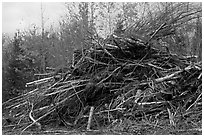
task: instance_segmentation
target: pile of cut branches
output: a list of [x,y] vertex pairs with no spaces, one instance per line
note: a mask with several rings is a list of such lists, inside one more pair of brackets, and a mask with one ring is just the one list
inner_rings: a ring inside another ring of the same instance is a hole
[[[167,116],[170,120],[171,124],[175,124],[174,117],[180,115],[184,116],[190,114],[193,107],[199,107],[201,110],[202,74],[202,66],[201,62],[196,63],[192,62],[190,58],[177,56],[176,54],[171,54],[168,50],[162,51],[152,47],[148,41],[144,41],[131,37],[113,35],[111,44],[105,43],[103,44],[95,42],[92,48],[84,50],[75,50],[73,57],[73,64],[65,71],[57,71],[54,73],[49,73],[46,78],[27,83],[27,87],[33,87],[25,93],[20,96],[14,98],[3,103],[3,109],[8,111],[4,117],[8,123],[10,119],[10,126],[20,129],[24,131],[30,127],[36,125],[40,128],[45,125],[55,122],[62,124],[67,127],[79,125],[85,125],[88,117],[90,122],[92,116],[88,115],[88,107],[92,108],[93,115],[95,122],[100,126],[101,121],[107,121],[102,124],[111,125],[114,120],[128,118],[134,119],[145,116],[158,117],[162,115]],[[162,24],[151,38],[152,39],[157,32],[167,24]]]

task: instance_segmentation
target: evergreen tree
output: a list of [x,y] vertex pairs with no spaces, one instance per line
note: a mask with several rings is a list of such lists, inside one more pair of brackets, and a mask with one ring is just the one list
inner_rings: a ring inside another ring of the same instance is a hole
[[[25,90],[25,86],[26,82],[33,80],[34,68],[35,66],[33,61],[31,57],[29,57],[22,45],[23,43],[22,37],[19,32],[17,34],[16,32],[13,41],[10,46],[12,46],[12,50],[10,52],[11,55],[8,59],[7,57],[8,61],[7,67],[4,67],[3,74],[2,88],[3,90],[3,101],[4,101],[10,98],[18,95],[22,93],[23,90]],[[5,61],[5,57],[4,60],[2,61]]]

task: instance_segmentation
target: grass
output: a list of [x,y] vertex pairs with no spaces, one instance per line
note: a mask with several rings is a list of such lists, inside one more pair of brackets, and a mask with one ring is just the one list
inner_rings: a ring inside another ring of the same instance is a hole
[[[202,135],[202,114],[191,114],[191,115],[184,117],[177,117],[174,119],[175,125],[170,125],[170,122],[168,118],[162,117],[156,119],[151,117],[132,119],[128,118],[121,120],[116,120],[107,126],[102,126],[98,127],[96,123],[97,122],[93,122],[92,127],[93,131],[86,131],[86,124],[79,125],[76,127],[70,128],[68,129],[65,127],[52,124],[44,126],[43,130],[40,131],[33,127],[23,132],[23,135],[77,135]],[[4,135],[17,135],[21,134],[21,130],[20,129],[16,129],[12,130],[12,128],[3,128],[2,133]]]

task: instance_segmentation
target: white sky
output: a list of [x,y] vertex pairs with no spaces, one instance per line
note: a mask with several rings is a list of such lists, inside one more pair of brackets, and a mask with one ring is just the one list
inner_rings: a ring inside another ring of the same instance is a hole
[[[39,27],[41,27],[41,12],[40,7],[41,4],[39,0],[37,1],[39,2],[2,2],[2,31],[3,33],[7,33],[13,36],[17,29],[23,30],[25,29],[26,30],[31,27],[32,24],[36,24]],[[45,10],[44,15],[46,21],[45,26],[49,27],[52,23],[52,25],[57,26],[58,25],[58,21],[60,18],[61,15],[62,17],[65,13],[65,7],[63,2],[53,2],[47,1],[49,2],[44,2],[46,0],[41,0],[43,1],[43,9]],[[142,0],[136,0],[138,1],[144,1]],[[131,0],[134,1],[136,1],[135,0]],[[120,0],[123,1],[125,0]],[[156,0],[159,1],[161,0]],[[20,0],[16,0],[18,1]],[[77,1],[79,0],[75,0]],[[101,0],[103,1],[105,0]],[[110,0],[106,0],[108,1]],[[114,0],[116,1],[118,0]],[[126,0],[128,1],[130,0]],[[183,0],[179,0],[181,1]]]
[[[17,29],[26,30],[33,24],[36,24],[39,28],[41,25],[41,3],[39,2],[3,2],[2,5],[2,31],[3,33],[7,33],[11,35],[15,33]],[[48,27],[52,24],[56,27],[61,16],[65,14],[65,8],[64,3],[50,2],[49,3],[43,2],[43,6],[45,23],[45,28],[46,26]]]

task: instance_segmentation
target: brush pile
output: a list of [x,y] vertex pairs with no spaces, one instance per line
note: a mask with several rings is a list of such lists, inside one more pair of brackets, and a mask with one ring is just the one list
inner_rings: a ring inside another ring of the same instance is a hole
[[192,62],[190,58],[180,57],[167,51],[162,51],[152,47],[151,44],[142,41],[142,40],[131,37],[121,37],[113,35],[111,42],[102,44],[95,42],[92,48],[84,50],[77,50],[74,52],[73,63],[66,71],[57,71],[49,75],[45,78],[28,83],[27,86],[30,90],[22,95],[3,103],[3,109],[8,110],[7,116],[12,116],[15,120],[11,123],[17,128],[24,130],[36,124],[45,125],[57,122],[66,126],[71,126],[75,125],[82,126],[87,124],[88,108],[94,105],[94,122],[99,126],[103,124],[109,125],[117,119],[131,118],[132,120],[146,116],[157,118],[163,115],[169,117],[171,123],[174,123],[172,116],[181,115],[187,115],[191,113],[191,108],[196,107],[201,107],[202,77],[202,64]]

